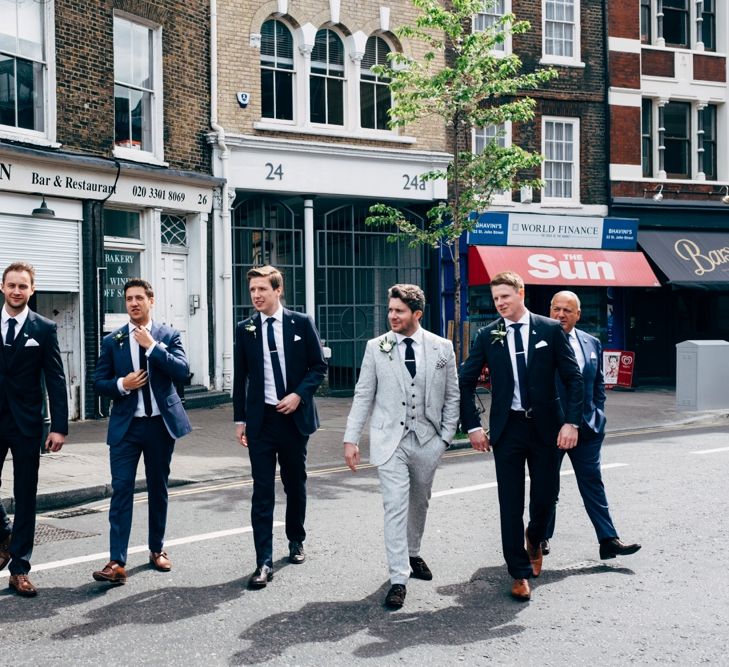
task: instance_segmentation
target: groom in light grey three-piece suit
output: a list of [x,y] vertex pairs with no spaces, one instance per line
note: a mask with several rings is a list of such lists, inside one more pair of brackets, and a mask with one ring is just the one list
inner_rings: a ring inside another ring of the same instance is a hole
[[344,455],[348,466],[354,471],[360,462],[358,442],[370,412],[370,462],[378,468],[384,508],[384,532],[391,584],[385,602],[388,607],[396,609],[404,605],[408,577],[431,580],[433,574],[419,554],[435,471],[457,428],[460,400],[454,351],[451,342],[421,328],[419,322],[423,314],[425,299],[422,289],[415,285],[400,284],[389,288],[388,318],[392,331],[368,341],[344,437]]

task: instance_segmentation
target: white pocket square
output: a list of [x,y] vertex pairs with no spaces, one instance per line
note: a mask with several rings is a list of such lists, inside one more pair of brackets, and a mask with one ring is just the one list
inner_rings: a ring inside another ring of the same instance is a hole
[[25,344],[25,347],[28,347],[39,346],[39,344],[36,340],[32,338],[28,338]]
[[548,345],[546,341],[542,340],[537,343],[536,342],[535,349],[537,349],[542,347],[546,347]]
[[301,338],[300,336],[295,334],[294,338],[294,342],[296,342],[300,340],[301,340]]

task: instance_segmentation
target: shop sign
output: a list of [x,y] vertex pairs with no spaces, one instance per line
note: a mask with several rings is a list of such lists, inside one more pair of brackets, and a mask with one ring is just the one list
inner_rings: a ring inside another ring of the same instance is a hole
[[104,300],[106,313],[126,313],[124,285],[129,278],[140,277],[140,251],[106,249],[104,253],[106,268],[106,277],[104,285]]
[[637,243],[638,219],[633,219],[511,213],[486,212],[478,216],[475,227],[468,235],[468,245],[494,245],[577,248],[617,250],[635,250]]
[[632,387],[635,353],[631,351],[617,350],[603,350],[603,367],[604,381],[606,388],[611,388],[616,386],[623,387]]
[[[212,207],[212,188],[196,186],[152,178],[144,174],[127,175],[122,172],[115,186],[115,172],[99,172],[76,168],[72,171],[55,167],[45,163],[24,163],[0,159],[0,189],[78,199],[102,200],[108,198],[109,202],[187,211],[208,212]],[[160,176],[164,176],[164,170],[160,170]]]

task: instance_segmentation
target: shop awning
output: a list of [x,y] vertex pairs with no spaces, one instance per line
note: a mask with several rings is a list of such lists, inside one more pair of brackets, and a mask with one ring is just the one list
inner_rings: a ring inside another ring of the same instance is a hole
[[639,231],[638,241],[640,245],[666,276],[671,284],[678,286],[700,287],[724,289],[729,288],[729,233],[712,232],[679,231]]
[[489,284],[493,275],[506,270],[514,271],[522,276],[526,284],[536,284],[568,286],[592,286],[659,287],[660,283],[651,269],[644,255],[638,252],[571,249],[492,246],[469,246],[469,285],[482,285]]

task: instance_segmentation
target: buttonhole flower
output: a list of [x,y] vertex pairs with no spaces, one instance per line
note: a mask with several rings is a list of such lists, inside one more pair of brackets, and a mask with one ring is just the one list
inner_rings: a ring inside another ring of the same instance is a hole
[[389,338],[385,338],[379,341],[379,348],[381,352],[388,354],[389,359],[392,360],[392,351],[395,345],[395,341]]
[[504,326],[504,322],[500,322],[497,327],[498,328],[491,330],[492,344],[499,343],[503,348],[504,344],[504,340],[507,336],[507,332]]
[[113,340],[117,343],[120,348],[123,348],[124,344],[124,340],[128,337],[128,329],[124,329],[119,331],[113,336]]

